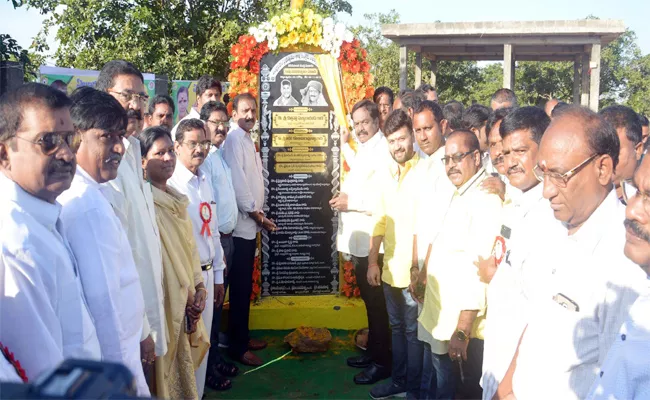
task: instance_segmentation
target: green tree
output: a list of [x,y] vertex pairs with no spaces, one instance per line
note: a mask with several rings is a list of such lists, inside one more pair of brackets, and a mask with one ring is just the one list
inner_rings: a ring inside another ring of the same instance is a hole
[[30,54],[28,50],[22,48],[17,42],[17,41],[7,34],[0,34],[0,61],[12,61],[22,63],[24,74],[24,79],[26,82],[31,80],[36,77],[37,70],[43,60],[34,54]]
[[[60,44],[53,57],[58,66],[88,69],[99,69],[108,61],[119,58],[131,61],[142,71],[166,74],[172,79],[194,79],[203,74],[211,74],[222,79],[227,76],[230,45],[252,25],[267,19],[271,15],[289,8],[290,0],[52,0],[26,0],[22,2],[48,16],[36,41],[44,52],[48,50],[44,39],[54,27],[59,27],[56,36]],[[308,4],[324,14],[343,12],[351,13],[351,4],[344,0],[307,0]]]
[[[375,86],[386,86],[398,91],[399,85],[399,45],[383,37],[381,33],[381,25],[388,24],[396,24],[400,22],[400,16],[394,9],[387,13],[376,13],[363,15],[367,22],[351,29],[358,36],[369,53],[368,59],[372,67],[371,71],[375,78]],[[480,77],[476,62],[438,62],[437,85],[439,96],[445,99],[455,99],[468,103],[471,99],[472,89],[478,84]],[[407,87],[414,88],[415,80],[414,64],[416,56],[414,52],[409,51],[407,63],[409,67],[407,71]],[[422,66],[422,82],[427,82],[430,77],[430,72],[431,65],[428,59],[423,59]]]

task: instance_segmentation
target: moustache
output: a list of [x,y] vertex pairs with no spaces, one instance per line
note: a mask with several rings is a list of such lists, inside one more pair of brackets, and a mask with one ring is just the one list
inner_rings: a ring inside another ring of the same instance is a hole
[[508,169],[507,174],[512,174],[518,172],[524,173],[525,171],[517,166],[513,166]]
[[650,233],[644,230],[637,221],[632,220],[628,219],[625,219],[624,224],[626,228],[631,230],[636,236],[649,243],[650,243]]
[[499,164],[504,162],[504,156],[500,156],[498,157],[494,160],[493,164]]
[[357,136],[362,135],[367,135],[367,132],[366,131],[362,129],[362,131],[361,129],[358,133],[357,131]]
[[69,162],[67,162],[61,159],[56,159],[52,161],[52,162],[49,170],[52,172],[64,170],[64,171],[67,170],[74,171],[74,164]]
[[461,173],[458,169],[454,168],[451,168],[447,173],[448,176],[450,176],[450,175],[455,173],[459,174]]
[[128,109],[130,110],[127,110],[127,115],[128,119],[135,118],[133,119],[141,120],[142,118],[142,116],[140,112],[132,109]]
[[111,154],[105,161],[105,163],[110,163],[115,161],[116,162],[120,163],[122,158],[123,157],[119,154]]

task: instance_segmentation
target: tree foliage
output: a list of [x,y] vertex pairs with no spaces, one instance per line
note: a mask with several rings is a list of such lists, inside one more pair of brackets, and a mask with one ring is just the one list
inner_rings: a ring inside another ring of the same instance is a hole
[[[194,79],[203,74],[211,74],[223,80],[227,74],[230,45],[253,24],[257,24],[279,11],[288,9],[291,0],[51,0],[22,0],[25,5],[36,9],[48,16],[37,39],[43,51],[48,50],[44,39],[54,27],[59,27],[56,36],[60,44],[54,55],[57,66],[87,69],[99,69],[108,61],[115,59],[125,59],[134,63],[140,70],[167,75],[171,79]],[[313,0],[306,3],[322,13],[351,12],[351,6],[346,0]]]
[[36,76],[36,72],[42,59],[35,55],[28,53],[30,52],[18,45],[17,41],[7,34],[0,34],[0,61],[12,61],[22,63],[24,74],[24,80],[28,81]]

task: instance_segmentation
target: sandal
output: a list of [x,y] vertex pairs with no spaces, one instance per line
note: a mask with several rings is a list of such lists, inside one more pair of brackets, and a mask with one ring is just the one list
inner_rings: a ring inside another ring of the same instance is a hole
[[227,377],[234,377],[238,375],[239,369],[236,365],[223,361],[221,362],[216,364],[213,368],[221,375]]
[[223,391],[228,390],[232,388],[232,382],[228,379],[221,376],[216,375],[212,374],[208,374],[206,377],[206,385],[211,389],[217,391]]

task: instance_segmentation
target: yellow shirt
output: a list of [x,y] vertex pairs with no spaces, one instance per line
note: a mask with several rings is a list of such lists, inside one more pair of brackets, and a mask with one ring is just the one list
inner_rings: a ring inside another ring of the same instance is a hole
[[478,316],[473,325],[471,337],[483,339],[483,329],[486,309],[487,285],[480,282],[476,267],[473,263],[480,256],[485,259],[490,255],[502,223],[501,213],[503,204],[498,196],[481,190],[480,185],[488,176],[483,168],[460,188],[455,191],[444,217],[440,232],[433,240],[431,254],[427,268],[427,281],[424,305],[419,320],[423,327],[433,338],[432,351],[439,354],[445,353],[448,341],[456,329],[461,310],[479,310]]
[[419,157],[416,153],[412,159],[406,162],[404,167],[400,170],[396,164],[390,167],[385,173],[378,177],[379,193],[377,208],[373,215],[373,229],[372,236],[383,236],[384,256],[384,263],[382,277],[383,282],[398,288],[407,288],[410,283],[410,268],[412,261],[414,223],[415,219],[416,199],[419,192],[420,178]]

